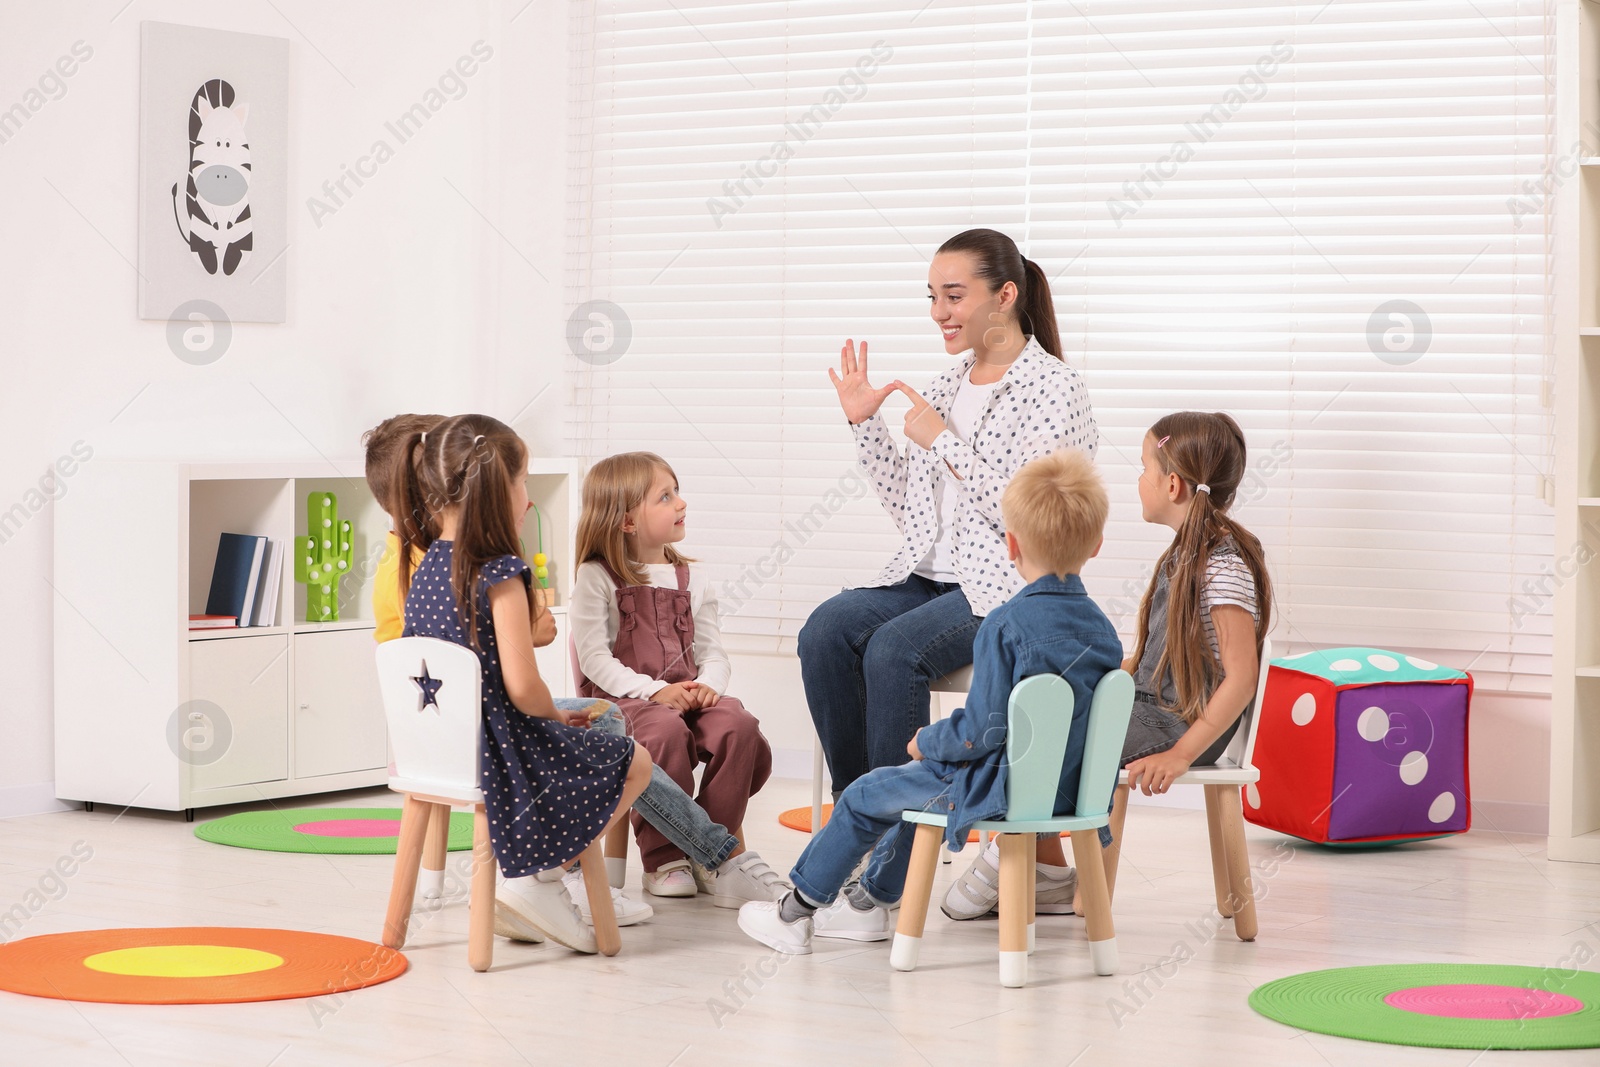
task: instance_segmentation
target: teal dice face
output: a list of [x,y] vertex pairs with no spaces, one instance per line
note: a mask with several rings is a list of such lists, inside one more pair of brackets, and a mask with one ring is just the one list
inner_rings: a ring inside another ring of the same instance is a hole
[[353,553],[353,528],[351,522],[338,520],[337,497],[331,493],[311,493],[307,499],[308,535],[295,538],[295,580],[306,585],[306,622],[330,622],[339,620],[339,581],[350,571]]

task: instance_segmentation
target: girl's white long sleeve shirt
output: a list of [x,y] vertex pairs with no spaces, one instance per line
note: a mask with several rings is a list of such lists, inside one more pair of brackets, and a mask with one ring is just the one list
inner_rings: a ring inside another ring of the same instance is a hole
[[[605,692],[618,697],[649,699],[667,683],[629,668],[612,653],[621,620],[613,581],[601,563],[591,561],[581,564],[575,576],[573,595],[568,614],[572,643],[583,675]],[[690,564],[688,586],[694,629],[692,652],[698,672],[696,680],[720,695],[726,694],[731,678],[731,664],[722,643],[717,595],[703,571]],[[669,564],[644,564],[650,586],[677,590],[676,568]]]

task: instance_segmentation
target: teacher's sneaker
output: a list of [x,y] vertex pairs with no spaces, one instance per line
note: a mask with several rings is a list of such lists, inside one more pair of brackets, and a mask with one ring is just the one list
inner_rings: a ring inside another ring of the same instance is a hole
[[496,902],[519,921],[540,931],[548,938],[579,952],[595,954],[598,950],[593,930],[584,925],[580,912],[559,879],[545,881],[534,875],[508,879],[496,890]]
[[803,955],[812,953],[811,943],[814,919],[808,914],[790,921],[785,921],[780,914],[781,901],[753,901],[745,904],[739,909],[738,922],[740,929],[759,942],[785,955]]
[[716,871],[713,900],[715,906],[723,908],[739,908],[749,901],[779,901],[791,888],[754,850],[748,850],[726,862]]
[[[646,903],[630,899],[619,889],[609,886],[617,927],[629,926],[650,919],[654,913],[652,907]],[[574,903],[578,908],[585,924],[593,927],[593,918],[581,869],[575,868],[562,877],[562,881]]]
[[[997,839],[993,839],[951,887],[941,905],[941,911],[952,920],[962,921],[990,917],[996,915],[999,897],[998,850]],[[1077,874],[1074,868],[1035,863],[1036,914],[1069,914],[1073,912],[1072,902],[1077,889]]]

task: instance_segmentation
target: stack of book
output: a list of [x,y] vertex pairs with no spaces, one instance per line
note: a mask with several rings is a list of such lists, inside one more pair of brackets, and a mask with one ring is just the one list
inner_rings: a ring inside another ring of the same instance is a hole
[[205,613],[188,617],[191,631],[277,625],[284,547],[283,539],[274,540],[264,536],[221,533]]

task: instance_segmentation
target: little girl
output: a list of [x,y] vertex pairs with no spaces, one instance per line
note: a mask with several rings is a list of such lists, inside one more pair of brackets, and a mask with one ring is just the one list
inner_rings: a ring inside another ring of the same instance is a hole
[[561,881],[563,870],[625,812],[651,781],[652,760],[629,739],[578,727],[586,724],[594,701],[554,701],[536,668],[530,568],[518,555],[520,524],[528,508],[526,488],[527,453],[523,442],[506,425],[483,415],[464,415],[449,419],[427,431],[409,490],[418,490],[439,531],[410,578],[405,604],[405,636],[436,637],[473,648],[481,663],[484,731],[481,768],[492,848],[506,879],[496,892],[497,929],[508,918],[525,926],[496,932],[532,940],[541,934],[578,951],[595,953],[597,941]]
[[1226,749],[1256,689],[1262,640],[1270,627],[1271,584],[1260,542],[1226,513],[1247,470],[1244,434],[1232,418],[1222,413],[1178,412],[1159,419],[1145,436],[1138,489],[1144,521],[1172,527],[1175,539],[1157,563],[1155,577],[1141,601],[1135,652],[1122,666],[1134,675],[1136,699],[1121,759],[1131,783],[1148,795],[1165,792],[1192,765],[1211,765]]
[[[1135,677],[1136,696],[1120,762],[1130,775],[1130,789],[1117,788],[1110,826],[1113,849],[1118,849],[1129,790],[1139,787],[1147,795],[1164,792],[1192,765],[1210,765],[1227,749],[1241,714],[1255,694],[1262,639],[1270,627],[1271,586],[1260,541],[1226,514],[1246,469],[1245,440],[1235,420],[1223,413],[1178,412],[1159,419],[1145,436],[1138,489],[1144,521],[1171,526],[1176,537],[1155,566],[1155,576],[1141,602],[1135,651],[1121,666]],[[998,902],[998,846],[992,842],[948,892],[942,909],[953,919],[971,919],[990,914]],[[1076,879],[1054,839],[1040,842],[1039,885],[1050,885],[1050,911],[1077,910]],[[1107,855],[1107,871],[1115,875],[1116,851]]]
[[[576,556],[579,561],[570,613],[580,696],[610,699],[620,705],[635,739],[685,792],[692,791],[695,763],[705,763],[697,802],[710,818],[739,834],[749,797],[760,789],[771,772],[771,751],[757,720],[739,701],[726,695],[731,665],[721,645],[717,601],[708,581],[672,546],[683,539],[685,507],[672,468],[652,452],[632,452],[609,457],[592,467],[585,480]],[[646,892],[662,897],[693,897],[699,888],[714,891],[707,874],[692,869],[682,850],[636,815],[633,824],[642,856]],[[715,890],[716,905],[737,908],[743,899]]]

